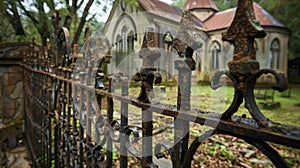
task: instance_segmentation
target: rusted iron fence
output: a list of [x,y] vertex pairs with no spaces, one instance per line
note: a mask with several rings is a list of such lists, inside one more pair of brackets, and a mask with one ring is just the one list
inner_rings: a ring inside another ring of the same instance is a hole
[[[78,45],[74,45],[73,51],[69,43],[69,36],[67,28],[57,28],[54,43],[47,46],[42,54],[33,50],[25,56],[23,64],[24,72],[25,124],[26,136],[34,167],[112,167],[114,151],[119,150],[120,166],[127,167],[129,155],[138,159],[143,167],[157,167],[153,161],[153,157],[160,158],[164,157],[164,150],[168,152],[171,157],[173,167],[190,167],[194,155],[198,148],[205,139],[215,134],[225,134],[239,138],[256,147],[263,153],[278,167],[289,167],[286,161],[266,142],[272,142],[300,149],[300,128],[284,125],[270,121],[261,113],[255,102],[253,90],[257,78],[264,73],[273,73],[279,83],[274,88],[281,91],[287,88],[284,76],[268,69],[260,70],[255,58],[253,43],[254,38],[262,37],[266,34],[255,22],[251,0],[240,0],[235,18],[224,39],[234,44],[235,48],[234,59],[229,64],[229,71],[216,73],[211,85],[215,89],[220,86],[218,78],[224,74],[230,77],[234,83],[235,91],[234,99],[230,107],[222,114],[197,110],[191,110],[190,100],[191,90],[191,73],[196,63],[192,58],[193,51],[202,45],[184,30],[190,30],[191,16],[187,11],[183,14],[179,36],[173,41],[173,47],[177,49],[179,55],[184,59],[175,60],[175,66],[178,71],[178,94],[176,106],[158,103],[151,103],[151,93],[154,83],[160,83],[162,78],[154,64],[155,60],[160,56],[155,33],[149,28],[145,35],[142,49],[139,54],[143,61],[143,68],[132,78],[141,83],[140,94],[134,98],[128,97],[129,79],[123,75],[113,76],[107,76],[104,71],[105,64],[109,64],[109,55],[102,48],[102,43],[100,39],[93,40],[89,37],[90,31],[86,30],[86,42],[82,56],[78,54]],[[174,119],[174,145],[167,142],[160,142],[153,147],[153,116],[157,113]],[[141,121],[141,127],[139,131],[128,123],[129,105],[139,108],[142,116]],[[189,146],[191,123],[196,123],[214,128],[197,137]],[[233,115],[238,109],[244,99],[252,118],[246,118]],[[122,86],[120,94],[114,91],[117,84]],[[116,113],[116,102],[120,102],[120,114]],[[141,143],[141,150],[134,149],[135,143]],[[181,36],[189,37],[187,42],[182,42]],[[90,47],[92,43],[96,44],[94,48]],[[138,137],[141,130],[142,137]]]

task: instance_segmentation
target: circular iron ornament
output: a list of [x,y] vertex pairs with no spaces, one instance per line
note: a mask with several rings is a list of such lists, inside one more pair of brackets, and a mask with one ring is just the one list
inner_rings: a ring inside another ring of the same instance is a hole
[[58,46],[57,53],[58,51],[58,56],[56,64],[58,66],[63,66],[61,67],[68,66],[68,65],[72,56],[71,52],[70,41],[70,35],[68,29],[65,27],[61,27],[57,36],[57,42]]

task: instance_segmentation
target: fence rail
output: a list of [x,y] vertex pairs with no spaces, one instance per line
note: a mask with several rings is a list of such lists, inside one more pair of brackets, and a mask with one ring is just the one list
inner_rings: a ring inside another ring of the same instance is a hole
[[[159,103],[151,104],[151,92],[153,88],[153,83],[161,82],[161,76],[154,65],[155,60],[159,57],[159,51],[155,49],[156,45],[155,34],[150,28],[145,34],[143,46],[140,55],[143,60],[143,68],[135,75],[134,80],[141,82],[140,94],[133,98],[128,95],[129,82],[128,78],[122,75],[114,76],[105,76],[103,66],[109,63],[109,57],[104,55],[101,47],[101,39],[94,41],[86,34],[86,42],[83,56],[79,56],[76,44],[71,55],[68,31],[64,28],[57,29],[57,35],[54,45],[46,47],[43,54],[37,53],[33,50],[26,55],[23,62],[24,73],[25,125],[27,141],[34,167],[113,167],[113,158],[118,148],[120,167],[128,167],[128,157],[134,157],[141,162],[142,167],[157,167],[152,157],[161,158],[165,149],[170,154],[173,167],[190,167],[195,153],[205,139],[215,134],[225,134],[239,138],[256,147],[263,153],[278,167],[290,167],[287,163],[267,142],[272,142],[295,148],[300,148],[300,128],[273,122],[267,119],[260,111],[255,102],[253,91],[256,79],[263,73],[273,73],[278,81],[278,85],[274,88],[281,91],[286,88],[286,82],[281,75],[272,70],[259,70],[252,47],[254,38],[264,36],[264,32],[250,22],[254,20],[253,16],[252,1],[240,0],[238,6],[236,17],[224,38],[235,45],[235,51],[234,60],[229,63],[230,70],[226,72],[219,72],[213,77],[212,87],[215,89],[219,87],[218,78],[225,73],[232,79],[235,89],[234,99],[228,110],[222,114],[192,109],[190,104],[191,86],[191,74],[195,62],[192,58],[193,51],[202,45],[195,41],[191,41],[190,45],[181,43],[180,36],[173,43],[173,47],[177,49],[179,54],[185,53],[184,60],[175,60],[175,66],[178,71],[178,89],[177,106]],[[174,143],[159,142],[155,147],[152,139],[154,117],[156,113],[173,119]],[[200,135],[189,146],[191,123],[195,123],[213,128]],[[139,109],[141,113],[141,131],[129,124],[128,118],[131,106]],[[233,115],[238,109],[244,98],[252,118],[246,118]],[[179,31],[189,28],[191,15],[184,12]],[[116,112],[116,102],[120,102],[120,113]],[[121,85],[121,92],[117,94],[115,85]],[[141,149],[136,149],[133,145],[141,143]],[[243,32],[239,32],[242,28],[236,25],[246,25]],[[91,43],[97,43],[96,48],[91,49]],[[182,32],[182,36],[190,36]],[[244,32],[249,34],[240,36]],[[245,67],[242,71],[239,67]]]

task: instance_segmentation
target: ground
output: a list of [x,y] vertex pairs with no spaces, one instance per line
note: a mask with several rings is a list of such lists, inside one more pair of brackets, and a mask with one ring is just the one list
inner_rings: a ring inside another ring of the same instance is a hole
[[[237,138],[224,135],[214,135],[206,140],[198,149],[191,166],[196,168],[201,167],[247,167],[275,167],[262,153],[252,146]],[[275,121],[296,126],[300,126],[299,120],[300,118],[300,85],[291,85],[291,97],[287,97],[282,93],[275,93],[274,101],[280,102],[280,107],[273,109],[268,108],[264,109],[263,105],[259,105],[265,115]],[[229,106],[232,99],[233,89],[231,86],[222,88],[218,91],[213,91],[207,86],[192,86],[192,99],[191,103],[193,108],[199,108],[207,110],[220,110],[221,112]],[[18,143],[16,147],[11,149],[7,149],[7,167],[19,167],[26,168],[31,166],[23,137],[18,139]],[[155,136],[154,140],[154,144],[166,140],[172,140],[173,134],[173,119],[158,114],[154,116],[154,132]],[[300,150],[287,147],[275,144],[271,144],[292,167],[300,167]],[[172,104],[176,104],[177,85],[166,88],[166,93],[160,93],[158,88],[158,94],[157,99],[162,102]],[[129,125],[139,125],[141,120],[140,109],[130,106]],[[206,129],[196,124],[191,124],[190,137],[190,144],[194,138]],[[170,165],[168,153],[166,153],[164,158],[160,160],[154,159],[154,161],[159,163],[162,167],[169,167]],[[130,156],[129,163],[129,167],[140,167],[140,162]],[[137,96],[140,88],[134,87],[129,90],[130,95]],[[246,114],[249,116],[249,112],[242,106],[237,115]],[[116,102],[115,105],[115,118],[117,120],[120,104]],[[118,155],[114,154],[114,163],[115,167],[119,167],[119,159]],[[257,100],[260,102],[271,101],[268,99],[266,100]],[[137,130],[141,130],[139,126]],[[117,87],[115,92],[118,92]]]

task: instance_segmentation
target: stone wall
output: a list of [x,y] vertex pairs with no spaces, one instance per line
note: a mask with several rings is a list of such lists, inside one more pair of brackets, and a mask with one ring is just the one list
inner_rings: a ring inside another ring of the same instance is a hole
[[3,66],[1,67],[0,68],[0,77],[1,88],[0,117],[1,118],[3,123],[6,123],[17,118],[22,118],[23,116],[23,79],[22,68],[19,66]]
[[[23,70],[21,65],[24,55],[30,51],[34,51],[35,47],[32,43],[26,42],[8,42],[4,43],[0,43],[0,142],[11,136],[17,136],[23,133],[24,131],[23,127],[24,123],[24,115],[23,92]],[[37,49],[37,51],[44,51],[41,49]]]

